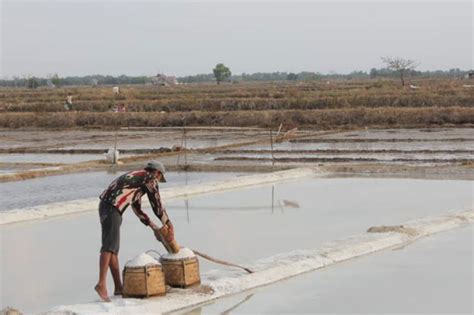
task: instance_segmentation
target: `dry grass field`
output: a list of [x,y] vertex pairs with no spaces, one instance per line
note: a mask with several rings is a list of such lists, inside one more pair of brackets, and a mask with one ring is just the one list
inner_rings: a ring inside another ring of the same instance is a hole
[[[247,126],[274,127],[284,123],[286,128],[305,127],[328,129],[336,127],[380,127],[469,126],[474,122],[474,89],[465,88],[463,80],[434,80],[412,81],[419,89],[401,88],[399,81],[384,80],[346,81],[327,82],[315,81],[224,84],[219,86],[210,84],[182,85],[171,87],[143,86],[121,86],[121,93],[114,96],[111,86],[91,87],[72,87],[52,89],[0,89],[0,127],[7,128],[84,128],[107,128],[131,126],[135,127],[182,126]],[[67,93],[73,94],[73,111],[67,112],[63,106]],[[117,113],[112,111],[115,106],[125,106],[127,113]]]

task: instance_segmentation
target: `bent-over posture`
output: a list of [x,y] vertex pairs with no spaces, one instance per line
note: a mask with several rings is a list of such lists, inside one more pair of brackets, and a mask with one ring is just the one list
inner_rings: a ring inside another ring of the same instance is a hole
[[114,282],[115,289],[113,295],[121,295],[122,291],[122,284],[120,274],[118,255],[120,244],[120,228],[122,221],[122,215],[130,204],[135,213],[143,224],[151,227],[154,231],[157,227],[141,209],[141,199],[143,195],[147,195],[153,211],[163,224],[168,226],[172,238],[174,234],[173,226],[169,219],[165,209],[161,202],[159,191],[158,182],[167,182],[164,176],[165,170],[162,162],[152,161],[147,163],[143,170],[131,171],[115,179],[100,196],[99,211],[102,234],[102,246],[100,251],[99,270],[99,280],[95,288],[101,299],[105,301],[110,301],[106,285],[106,280],[107,270],[110,269]]

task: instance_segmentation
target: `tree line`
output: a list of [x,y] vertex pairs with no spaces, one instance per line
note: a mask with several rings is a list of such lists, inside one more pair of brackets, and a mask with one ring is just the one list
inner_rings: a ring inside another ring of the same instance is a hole
[[[400,79],[400,72],[395,69],[388,68],[373,68],[368,71],[354,71],[348,74],[332,73],[324,73],[304,71],[296,73],[288,72],[264,72],[235,74],[231,74],[230,70],[222,64],[218,64],[213,70],[213,73],[205,74],[201,74],[179,77],[177,79],[179,83],[195,83],[226,82],[271,81],[293,81],[300,80],[304,81],[317,80],[336,80],[369,79],[387,78]],[[118,76],[104,75],[73,76],[61,77],[54,75],[45,78],[37,77],[14,77],[10,79],[4,79],[0,80],[0,87],[23,87],[34,88],[42,86],[85,86],[108,85],[120,85],[151,84],[153,77],[141,76],[132,76],[122,75]],[[468,71],[455,68],[445,71],[441,70],[433,71],[418,71],[414,69],[407,69],[404,75],[408,77],[417,78],[462,78]]]

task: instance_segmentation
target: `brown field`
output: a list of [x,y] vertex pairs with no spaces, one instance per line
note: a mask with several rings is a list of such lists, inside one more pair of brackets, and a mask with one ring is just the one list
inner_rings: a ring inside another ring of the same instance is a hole
[[[474,121],[474,90],[463,88],[463,80],[427,80],[414,82],[420,89],[401,88],[399,81],[358,81],[255,83],[245,83],[221,85],[182,85],[174,87],[139,86],[121,86],[121,95],[113,95],[111,86],[46,89],[0,89],[0,128],[67,128],[112,127],[206,126],[276,127],[283,123],[287,129],[295,126],[328,129],[336,127],[410,127],[451,125],[470,126]],[[65,97],[68,92],[73,94],[74,111],[66,112],[63,107]],[[112,113],[112,107],[123,104],[127,109],[127,113]]]

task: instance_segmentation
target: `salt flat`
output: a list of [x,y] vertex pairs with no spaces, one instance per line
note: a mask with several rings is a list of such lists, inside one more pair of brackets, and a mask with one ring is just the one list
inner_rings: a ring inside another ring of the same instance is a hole
[[180,312],[180,314],[223,314],[232,310],[232,314],[274,314],[278,313],[291,314],[311,313],[316,314],[338,313],[351,314],[414,314],[472,314],[474,310],[472,303],[474,274],[473,267],[474,230],[472,226],[450,231],[421,240],[402,249],[386,251],[344,262],[334,266],[303,275],[256,290],[219,300],[211,304]]
[[[399,224],[408,220],[445,213],[449,210],[468,208],[472,206],[472,181],[381,179],[368,179],[352,178],[336,179],[308,178],[298,180],[205,195],[165,202],[176,228],[177,239],[182,245],[199,250],[216,257],[242,264],[251,263],[256,260],[297,249],[314,248],[330,241],[365,232],[369,226]],[[44,311],[56,305],[84,303],[97,300],[93,287],[97,276],[98,253],[100,244],[100,227],[96,212],[81,214],[34,222],[2,226],[0,230],[2,241],[1,267],[2,273],[2,308],[8,305],[30,312]],[[127,211],[124,217],[120,258],[123,264],[136,255],[149,249],[160,249],[149,230],[140,223],[131,211]],[[222,267],[201,260],[202,272]]]

